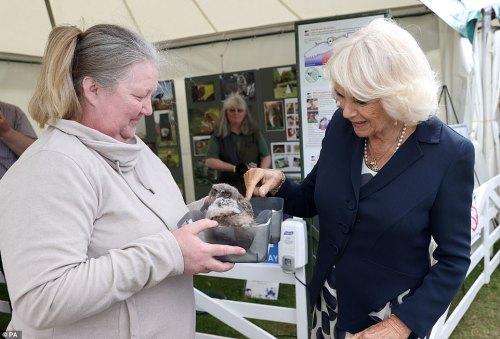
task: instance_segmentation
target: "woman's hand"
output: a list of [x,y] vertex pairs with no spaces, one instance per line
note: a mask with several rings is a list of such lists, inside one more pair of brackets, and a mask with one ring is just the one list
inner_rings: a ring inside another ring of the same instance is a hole
[[198,237],[198,233],[204,230],[219,225],[216,221],[204,219],[185,225],[172,232],[177,241],[181,249],[184,261],[184,274],[190,274],[207,273],[212,271],[221,272],[227,271],[234,267],[234,263],[222,262],[214,258],[214,256],[239,255],[244,255],[245,251],[242,247],[224,245],[210,244],[204,242]]
[[404,339],[408,338],[411,333],[411,329],[406,326],[397,316],[393,315],[391,317],[364,330],[353,335],[350,339],[375,339],[379,338],[390,339]]
[[271,190],[279,186],[281,182],[282,176],[282,172],[278,170],[272,169],[250,168],[244,175],[244,179],[246,187],[246,198],[249,199],[254,195],[260,196],[264,196]]

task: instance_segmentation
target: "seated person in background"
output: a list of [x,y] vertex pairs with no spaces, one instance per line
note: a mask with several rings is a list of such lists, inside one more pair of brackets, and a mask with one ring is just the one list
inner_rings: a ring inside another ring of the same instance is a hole
[[205,164],[209,168],[219,171],[218,182],[224,182],[236,187],[241,194],[245,194],[245,187],[242,175],[251,167],[269,168],[271,163],[271,157],[265,140],[252,118],[245,100],[240,94],[235,93],[228,96],[224,102],[219,120],[209,141],[207,157]]
[[14,163],[23,152],[33,143],[37,136],[24,112],[19,108],[13,105],[0,101],[0,180],[6,172]]

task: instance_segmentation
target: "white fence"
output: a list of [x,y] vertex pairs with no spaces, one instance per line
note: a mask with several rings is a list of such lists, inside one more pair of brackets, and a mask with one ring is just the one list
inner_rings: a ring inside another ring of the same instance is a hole
[[[295,275],[284,273],[279,265],[275,264],[270,264],[263,263],[259,264],[236,264],[232,270],[224,273],[209,273],[208,276],[236,279],[269,281],[295,285],[295,291],[296,303],[295,308],[258,304],[250,302],[215,299],[209,297],[195,288],[195,298],[197,308],[209,313],[232,328],[249,338],[275,338],[274,336],[246,319],[246,318],[272,321],[277,322],[296,324],[297,328],[297,338],[302,339],[308,339],[308,318],[306,288],[302,283],[306,281],[305,267],[296,269]],[[224,337],[200,333],[196,333],[196,338],[226,338]]]
[[477,210],[479,235],[473,238],[472,244],[471,263],[467,276],[482,260],[483,264],[483,270],[477,278],[451,314],[448,314],[448,310],[444,313],[435,325],[430,335],[430,339],[435,339],[448,338],[472,303],[482,286],[489,283],[492,274],[498,266],[500,261],[500,252],[494,253],[493,245],[500,239],[500,228],[497,223],[500,212],[500,197],[498,193],[500,189],[500,175],[497,175],[474,190],[475,209]]
[[[195,289],[195,296],[197,308],[207,312],[249,338],[273,338],[275,337],[246,319],[249,318],[296,324],[297,328],[297,339],[308,338],[308,321],[306,293],[306,287],[301,283],[306,281],[305,267],[297,269],[295,275],[284,273],[279,265],[273,264],[236,264],[231,271],[224,273],[210,273],[208,276],[248,280],[246,279],[269,281],[295,285],[296,304],[294,308],[283,307],[228,300],[214,299]],[[438,320],[431,333],[430,339],[448,338],[473,301],[482,286],[489,283],[491,275],[499,265],[500,259],[500,251],[493,254],[493,246],[500,238],[500,227],[497,227],[497,219],[500,213],[500,174],[474,189],[474,199],[478,217],[480,235],[473,239],[473,250],[471,254],[471,264],[467,275],[483,261],[483,270],[451,314],[446,313]],[[7,302],[0,300],[0,312],[10,313],[10,309]],[[219,336],[197,333],[196,338],[224,338]],[[3,277],[0,273],[0,282],[3,282]]]

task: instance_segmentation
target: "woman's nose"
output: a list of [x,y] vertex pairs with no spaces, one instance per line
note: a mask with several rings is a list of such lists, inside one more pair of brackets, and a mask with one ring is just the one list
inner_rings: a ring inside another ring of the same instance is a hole
[[152,103],[151,100],[146,99],[144,103],[143,102],[142,112],[140,112],[147,116],[151,115],[153,111],[152,107]]
[[348,100],[346,100],[343,105],[343,117],[347,119],[351,118],[357,114],[357,112],[356,108],[354,104]]

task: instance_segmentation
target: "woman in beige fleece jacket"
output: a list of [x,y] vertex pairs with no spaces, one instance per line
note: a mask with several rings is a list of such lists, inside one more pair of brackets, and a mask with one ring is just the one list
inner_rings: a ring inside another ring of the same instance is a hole
[[7,330],[22,330],[24,338],[194,338],[195,314],[192,275],[201,272],[230,270],[234,264],[218,262],[213,256],[245,253],[242,248],[203,243],[196,235],[202,230],[217,225],[214,221],[202,220],[178,229],[177,222],[188,210],[168,169],[135,134],[136,127],[142,116],[152,114],[151,99],[158,81],[158,58],[156,50],[144,40],[126,29],[112,25],[96,25],[83,32],[74,26],[55,27],[50,35],[36,91],[30,103],[30,112],[41,126],[48,124],[47,132],[25,152],[0,182],[0,246],[10,298],[13,306],[12,319]]

